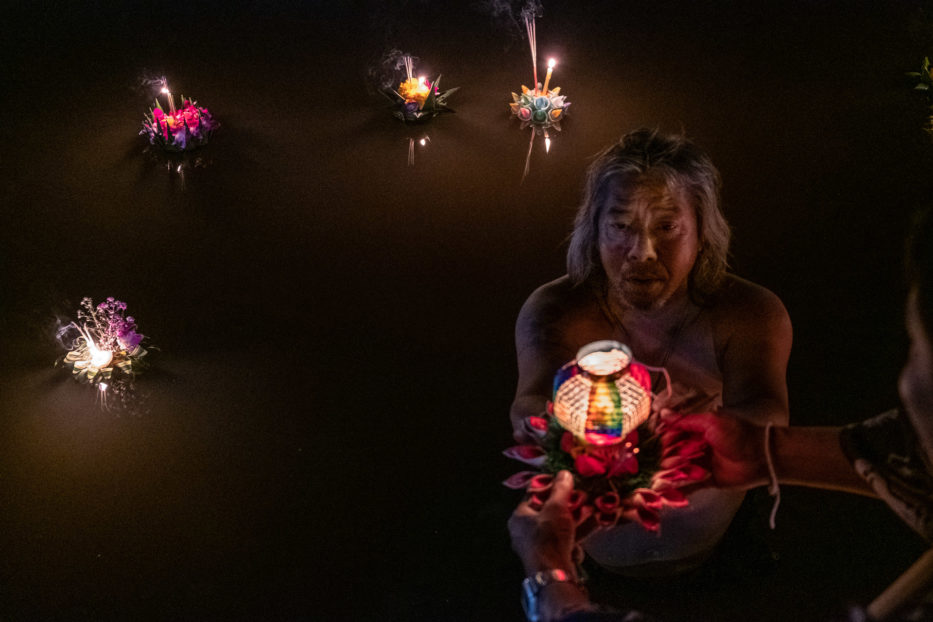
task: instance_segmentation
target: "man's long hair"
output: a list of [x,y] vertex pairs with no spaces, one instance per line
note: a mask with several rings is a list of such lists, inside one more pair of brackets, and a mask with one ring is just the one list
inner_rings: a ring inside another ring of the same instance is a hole
[[694,143],[682,135],[662,135],[658,131],[642,128],[629,133],[597,155],[587,171],[583,200],[578,210],[567,254],[567,269],[571,280],[575,285],[587,282],[604,287],[606,279],[599,253],[599,227],[614,182],[630,188],[657,178],[663,180],[671,192],[683,192],[695,210],[699,243],[699,254],[687,281],[691,297],[699,303],[718,290],[726,272],[730,230],[720,208],[720,175],[707,154]]

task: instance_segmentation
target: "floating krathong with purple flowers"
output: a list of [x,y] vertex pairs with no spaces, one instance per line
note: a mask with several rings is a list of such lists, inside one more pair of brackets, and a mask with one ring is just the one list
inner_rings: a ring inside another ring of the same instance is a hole
[[126,303],[111,297],[96,305],[87,297],[82,299],[81,305],[77,313],[77,319],[59,330],[58,337],[69,351],[58,361],[72,372],[72,376],[80,382],[95,385],[103,395],[112,385],[132,382],[141,369],[147,352],[142,343],[145,337],[137,331],[136,319],[125,314],[127,307]]

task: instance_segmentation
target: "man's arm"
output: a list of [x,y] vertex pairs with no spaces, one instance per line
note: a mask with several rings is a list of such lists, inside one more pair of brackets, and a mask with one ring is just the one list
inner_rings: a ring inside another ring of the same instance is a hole
[[[770,453],[779,483],[827,489],[874,496],[873,490],[856,472],[843,452],[840,443],[840,427],[774,427],[770,432]],[[748,489],[769,484],[770,478],[766,459],[764,427],[736,417],[713,414],[695,414],[673,420],[671,425],[702,435],[710,446],[712,483],[721,488]]]
[[784,427],[789,424],[786,372],[792,341],[792,329],[790,319],[781,301],[771,291],[737,278],[730,286],[724,302],[725,310],[720,330],[724,343],[718,348],[723,382],[723,410],[760,425],[770,422]]
[[568,343],[566,321],[565,304],[560,295],[567,279],[560,279],[537,289],[523,305],[516,323],[515,336],[518,366],[518,380],[516,394],[510,410],[510,416],[515,440],[519,442],[533,442],[535,438],[526,426],[527,417],[542,415],[551,396],[554,375],[561,365],[572,359],[576,353],[574,347]]

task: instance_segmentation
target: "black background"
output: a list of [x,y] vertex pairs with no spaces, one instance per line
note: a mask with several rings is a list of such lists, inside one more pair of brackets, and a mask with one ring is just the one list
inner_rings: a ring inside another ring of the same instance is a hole
[[[685,132],[708,150],[722,173],[725,212],[734,229],[732,267],[781,296],[794,322],[795,342],[788,372],[795,424],[838,424],[866,417],[896,404],[896,378],[907,347],[902,324],[901,248],[911,206],[930,191],[933,143],[922,130],[928,105],[904,76],[933,51],[933,27],[918,3],[782,1],[730,2],[548,2],[537,24],[539,59],[559,58],[551,86],[561,86],[573,106],[548,155],[537,141],[526,180],[521,177],[529,134],[508,117],[509,92],[531,82],[528,46],[476,2],[331,3],[258,1],[196,3],[6,2],[2,30],[0,139],[0,619],[244,619],[517,620],[520,568],[510,553],[504,523],[518,497],[498,483],[519,467],[499,454],[511,442],[507,413],[516,379],[512,330],[520,304],[536,286],[563,273],[565,242],[590,156],[625,132],[643,126]],[[787,489],[777,523],[782,561],[775,575],[639,605],[674,619],[815,619],[875,595],[919,553],[922,544],[878,502],[821,492]],[[100,411],[91,391],[56,368],[55,322],[72,317],[82,296],[123,299],[159,352],[137,384],[144,397],[132,413]],[[137,131],[155,93],[136,88],[141,77],[165,74],[174,92],[194,95],[223,124],[197,165],[180,174],[149,153]],[[415,71],[461,89],[449,101],[456,112],[419,127],[397,122],[367,83],[367,71],[392,46],[419,56]],[[429,138],[408,166],[408,139]]]

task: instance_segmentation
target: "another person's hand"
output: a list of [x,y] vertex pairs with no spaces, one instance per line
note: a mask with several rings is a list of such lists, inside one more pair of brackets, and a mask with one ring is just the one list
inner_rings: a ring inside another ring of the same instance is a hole
[[713,484],[722,488],[733,488],[748,489],[767,484],[769,480],[764,444],[765,436],[763,427],[733,416],[709,413],[678,416],[668,411],[662,411],[662,416],[669,417],[668,425],[673,428],[688,431],[702,436],[710,447],[709,464],[705,465],[710,469]]
[[527,499],[518,506],[508,521],[508,526],[513,549],[522,560],[527,576],[543,570],[556,569],[564,570],[571,574],[575,573],[573,559],[575,523],[570,510],[570,496],[573,489],[573,475],[568,471],[561,471],[556,476],[548,498],[542,505],[533,498]]

